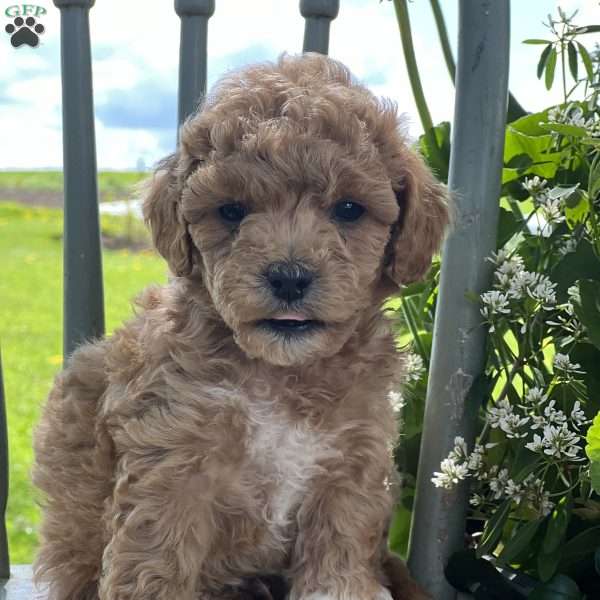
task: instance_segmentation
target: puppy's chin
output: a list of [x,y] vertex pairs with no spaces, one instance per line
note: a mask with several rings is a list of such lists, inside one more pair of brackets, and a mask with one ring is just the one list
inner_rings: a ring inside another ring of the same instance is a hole
[[353,319],[353,323],[316,323],[304,330],[292,331],[283,331],[270,327],[268,323],[262,321],[240,324],[234,334],[235,341],[250,358],[261,359],[268,363],[278,366],[299,366],[332,356],[339,352],[350,337],[356,325]]

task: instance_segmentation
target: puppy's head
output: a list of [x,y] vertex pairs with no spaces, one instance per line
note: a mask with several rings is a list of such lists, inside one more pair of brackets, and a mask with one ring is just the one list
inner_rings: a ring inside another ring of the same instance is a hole
[[201,109],[182,126],[179,152],[162,163],[152,181],[143,207],[157,248],[177,276],[202,279],[219,314],[231,329],[239,346],[249,355],[280,365],[298,364],[337,353],[356,329],[363,312],[377,303],[397,285],[406,284],[425,275],[447,222],[446,190],[434,180],[421,159],[409,149],[400,130],[394,105],[377,99],[355,81],[341,64],[320,55],[311,54],[300,57],[283,56],[277,63],[253,66],[224,78],[210,94]]

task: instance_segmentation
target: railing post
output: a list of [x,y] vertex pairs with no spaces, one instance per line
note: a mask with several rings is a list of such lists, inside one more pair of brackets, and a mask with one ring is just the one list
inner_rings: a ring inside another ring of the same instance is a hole
[[2,371],[1,355],[0,358],[0,581],[9,579],[10,575],[10,567],[6,526],[6,511],[8,496],[9,473],[8,446],[6,415]]
[[65,358],[84,340],[101,336],[104,332],[103,287],[98,202],[93,99],[89,23],[89,11],[95,0],[53,0],[61,13],[61,65],[62,77],[64,202],[64,338],[63,351]]
[[451,600],[457,593],[445,580],[443,571],[450,554],[462,548],[468,497],[466,485],[450,490],[434,487],[430,479],[453,446],[454,436],[463,436],[471,448],[475,432],[478,403],[468,395],[473,383],[484,367],[486,333],[481,324],[479,306],[464,297],[467,292],[480,294],[490,287],[493,267],[484,258],[495,251],[507,100],[509,33],[509,0],[461,0],[459,4],[459,34],[456,96],[449,181],[456,205],[455,224],[445,243],[433,339],[433,345],[415,502],[415,511],[410,541],[409,566],[414,576],[436,600]]
[[339,10],[339,0],[300,0],[300,11],[305,20],[305,27],[303,45],[303,52],[316,52],[327,55],[329,46],[329,34],[331,21],[337,17]]
[[179,66],[178,121],[179,127],[189,115],[194,112],[206,92],[207,68],[207,46],[208,20],[213,15],[215,8],[215,0],[175,0],[175,10],[181,20]]

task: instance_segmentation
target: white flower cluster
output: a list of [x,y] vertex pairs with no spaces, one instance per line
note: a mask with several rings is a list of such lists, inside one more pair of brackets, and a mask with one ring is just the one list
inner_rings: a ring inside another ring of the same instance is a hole
[[530,196],[534,197],[538,197],[543,194],[547,193],[547,181],[537,175],[532,178],[526,178],[522,184],[525,190],[529,192]]
[[[581,304],[580,292],[577,284],[569,287],[567,291],[568,300],[557,307],[562,310],[555,314],[552,320],[547,320],[545,324],[560,328],[560,336],[557,336],[556,342],[558,347],[563,347],[571,345],[582,337],[585,333],[584,329],[575,312],[575,306]],[[554,359],[555,372],[564,380],[571,380],[574,374],[582,374],[580,365],[576,363],[572,364],[566,355],[557,352]]]
[[[470,496],[470,504],[475,507],[482,507],[488,502],[509,499],[520,505],[523,500],[542,515],[546,515],[552,510],[554,505],[550,500],[549,493],[544,488],[543,480],[530,474],[521,482],[516,481],[509,477],[509,471],[505,468],[500,469],[497,465],[493,465],[487,472],[484,468],[485,447],[477,443],[472,452],[468,452],[466,444],[463,438],[457,436],[454,441],[454,448],[442,462],[439,471],[434,473],[432,481],[436,487],[451,489],[460,482],[470,477],[480,484],[480,488]],[[494,446],[491,444],[486,447]]]
[[388,394],[388,399],[394,412],[396,413],[400,413],[402,409],[406,406],[406,401],[402,393],[397,391],[390,391]]
[[562,256],[575,252],[579,244],[579,240],[576,236],[572,235],[567,235],[569,236],[565,236],[564,241],[558,248],[558,253]]
[[406,381],[419,381],[425,371],[423,360],[421,356],[412,352],[408,352],[404,354],[404,372]]
[[[534,311],[540,308],[544,310],[552,310],[556,308],[556,284],[543,274],[527,271],[524,267],[522,258],[518,255],[508,256],[504,250],[493,254],[489,260],[497,266],[494,276],[494,289],[484,293],[480,296],[483,307],[479,310],[490,327],[490,332],[495,331],[495,325],[500,317],[505,316],[514,319],[524,316],[518,305],[522,301],[529,298],[535,301]],[[524,319],[521,330],[524,334],[527,326],[527,320]]]
[[556,353],[553,360],[553,365],[555,369],[559,371],[563,374],[569,375],[573,373],[582,374],[586,373],[581,369],[581,364],[571,362],[569,356],[561,353]]
[[[504,468],[499,470],[497,466],[490,468],[489,479],[490,496],[491,500],[500,500],[509,499],[519,505],[524,501],[533,508],[538,510],[542,516],[548,515],[555,506],[550,500],[550,496],[548,491],[544,489],[544,481],[532,474],[528,475],[523,481],[517,482],[509,477],[508,469]],[[474,506],[480,506],[485,503],[485,496],[478,494],[473,494],[470,500],[470,504]]]
[[443,460],[440,466],[440,472],[435,472],[432,478],[432,481],[436,487],[441,487],[447,489],[452,489],[456,484],[470,476],[477,476],[480,474],[483,464],[484,447],[476,443],[473,452],[469,454],[464,438],[460,437],[456,437],[454,441],[454,448],[449,454],[447,458]]
[[496,406],[488,408],[486,414],[487,421],[492,428],[499,428],[505,433],[507,438],[522,438],[527,437],[528,433],[524,428],[530,422],[530,417],[521,415],[513,411],[513,407],[507,399],[503,399],[498,402]]
[[[536,470],[544,470],[547,465],[576,466],[586,459],[580,456],[584,441],[585,428],[590,423],[582,409],[580,400],[575,402],[569,412],[558,407],[555,399],[549,399],[549,392],[536,385],[527,390],[519,404],[511,404],[505,397],[485,410],[486,428],[501,430],[507,440],[521,440],[524,447],[538,455],[540,461]],[[543,480],[531,473],[521,481],[511,478],[509,468],[496,464],[486,470],[486,451],[501,442],[484,445],[478,443],[470,454],[463,438],[457,437],[454,441],[454,448],[442,462],[439,471],[433,474],[432,481],[435,486],[450,489],[463,480],[470,478],[477,482],[470,501],[473,506],[481,507],[488,502],[509,499],[518,504],[525,501],[542,515],[547,514],[553,506],[548,493],[544,488]],[[569,370],[583,373],[579,365],[570,361],[567,355],[556,354],[554,361],[555,369],[564,371]]]
[[544,237],[549,237],[554,230],[555,226],[564,221],[565,217],[563,213],[563,202],[565,198],[577,188],[575,187],[567,188],[555,187],[551,189],[548,188],[548,182],[544,179],[536,175],[532,178],[525,178],[522,184],[523,188],[529,193],[537,208],[532,220],[533,224],[533,231]]
[[598,132],[598,122],[595,118],[595,114],[586,119],[582,108],[578,104],[570,103],[563,109],[556,107],[548,111],[548,122],[570,125],[586,129],[591,136]]
[[[524,445],[529,450],[560,459],[581,461],[578,455],[581,450],[583,439],[579,429],[589,424],[578,400],[568,415],[556,406],[556,400],[548,401],[548,394],[538,387],[531,387],[526,394],[522,404],[514,405],[504,398],[486,410],[486,422],[493,429],[500,429],[508,439],[520,439],[529,438],[532,433],[534,438]],[[564,367],[564,371],[584,373],[577,368],[581,365],[571,363],[567,355],[556,354],[554,363],[556,369],[557,360]],[[537,429],[543,434],[534,433]]]
[[[426,370],[421,356],[413,352],[405,352],[403,356],[404,360],[404,374],[403,381],[405,384],[411,382],[416,382],[420,380]],[[402,392],[398,390],[392,390],[388,392],[388,400],[395,414],[400,414],[402,409],[408,404]]]

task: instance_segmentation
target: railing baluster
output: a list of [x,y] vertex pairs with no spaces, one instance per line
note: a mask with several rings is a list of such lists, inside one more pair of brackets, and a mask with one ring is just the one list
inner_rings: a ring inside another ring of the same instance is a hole
[[207,68],[207,46],[208,20],[213,15],[215,8],[215,0],[175,0],[175,10],[181,20],[179,66],[178,121],[179,127],[187,117],[194,112],[206,92]]
[[465,299],[465,292],[483,293],[491,283],[492,265],[484,260],[495,248],[498,217],[507,97],[509,34],[509,0],[462,0],[459,4],[459,38],[456,95],[449,183],[457,205],[456,223],[445,244],[434,332],[432,357],[420,456],[414,517],[410,543],[409,566],[414,576],[436,600],[448,600],[456,597],[456,592],[445,580],[443,571],[450,553],[462,548],[467,504],[467,486],[450,491],[434,487],[430,479],[453,446],[454,437],[461,435],[472,447],[478,408],[477,400],[468,400],[471,386],[484,367],[485,330],[481,325],[479,306]]
[[7,536],[5,519],[8,496],[9,473],[8,468],[9,464],[8,457],[8,442],[5,403],[2,372],[1,355],[0,358],[0,581],[10,577],[10,568]]
[[316,52],[327,55],[329,47],[329,34],[331,21],[337,17],[340,3],[339,0],[300,0],[300,11],[305,20],[305,27],[303,45],[303,52]]
[[64,181],[64,335],[63,353],[66,358],[84,340],[101,336],[104,332],[103,286],[99,220],[91,60],[89,22],[89,11],[95,0],[53,0],[61,13],[61,59],[62,81]]

